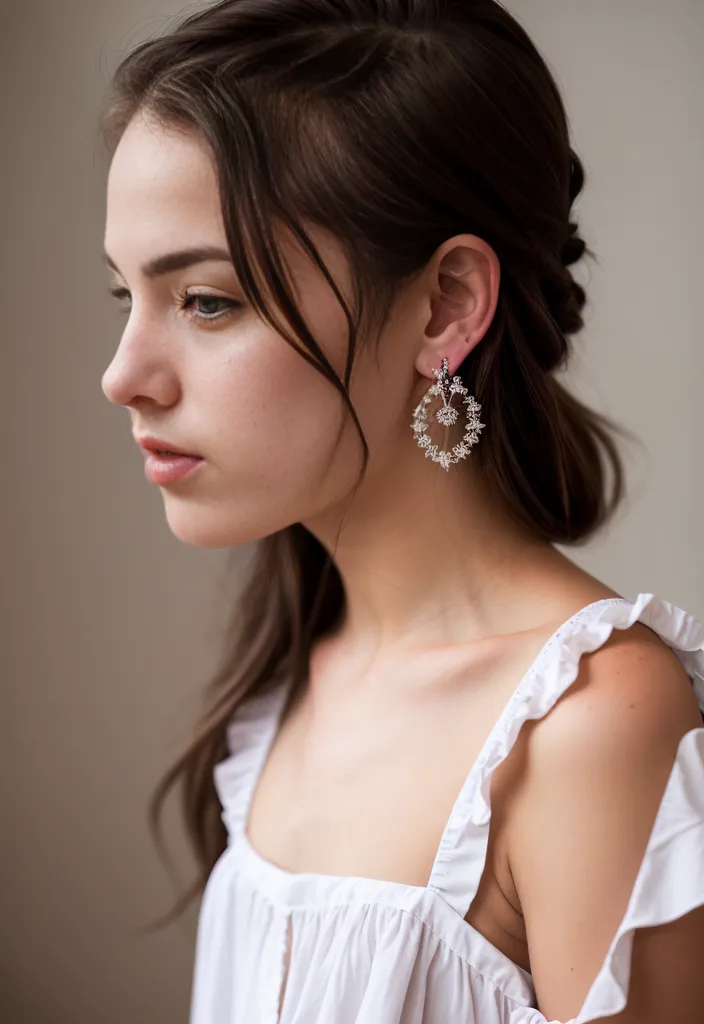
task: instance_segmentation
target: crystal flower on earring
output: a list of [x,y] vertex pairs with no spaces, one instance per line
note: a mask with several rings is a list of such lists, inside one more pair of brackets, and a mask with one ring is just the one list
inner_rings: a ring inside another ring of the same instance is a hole
[[[479,421],[478,416],[481,406],[462,383],[459,376],[449,377],[447,358],[442,358],[442,370],[432,369],[438,381],[430,387],[415,409],[411,423],[418,445],[425,450],[425,455],[438,463],[448,472],[450,465],[471,454],[471,448],[479,439],[479,431],[486,425]],[[443,405],[436,413],[436,420],[444,426],[454,425],[458,417],[458,410],[451,405],[454,393],[462,394],[466,410],[467,421],[462,439],[449,452],[438,448],[432,441],[428,433],[427,407],[434,396],[442,396]]]

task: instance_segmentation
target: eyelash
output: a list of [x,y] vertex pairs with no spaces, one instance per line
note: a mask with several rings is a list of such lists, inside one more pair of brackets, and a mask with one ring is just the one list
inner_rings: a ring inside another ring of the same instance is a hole
[[[186,312],[187,318],[206,323],[211,323],[228,319],[241,309],[243,304],[235,300],[228,299],[224,297],[206,293],[197,293],[179,292],[178,297],[180,309],[187,310],[191,309],[188,301],[201,299],[212,300],[229,304],[229,308],[222,312],[215,315],[194,314],[193,312]],[[126,288],[117,287],[110,289],[110,294],[118,300],[131,299],[130,293]]]

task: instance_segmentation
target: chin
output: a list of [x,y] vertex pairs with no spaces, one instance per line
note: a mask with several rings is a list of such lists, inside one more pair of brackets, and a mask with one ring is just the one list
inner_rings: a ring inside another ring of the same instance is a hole
[[201,549],[223,549],[241,546],[257,541],[261,537],[258,532],[234,529],[230,526],[223,526],[221,528],[209,527],[206,523],[184,522],[173,523],[169,518],[169,526],[174,537],[182,543],[188,546]]
[[203,549],[224,549],[243,546],[256,542],[287,524],[276,525],[270,530],[264,529],[263,516],[258,516],[245,521],[241,518],[241,509],[233,510],[231,514],[223,513],[209,514],[202,509],[194,509],[170,507],[167,499],[166,504],[166,517],[169,528],[176,539],[187,546]]

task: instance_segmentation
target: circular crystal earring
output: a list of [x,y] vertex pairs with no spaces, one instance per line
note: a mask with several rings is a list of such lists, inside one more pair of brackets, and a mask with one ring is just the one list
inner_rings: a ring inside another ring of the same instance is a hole
[[[479,432],[485,425],[478,420],[481,406],[462,383],[459,376],[450,377],[448,373],[448,359],[443,357],[441,370],[432,368],[438,381],[430,387],[415,409],[411,423],[418,445],[425,450],[425,455],[438,463],[448,472],[450,465],[471,454],[470,448],[479,440]],[[452,407],[452,398],[455,393],[462,394],[467,418],[463,438],[449,452],[438,448],[432,441],[428,433],[427,407],[434,396],[442,396],[443,405],[436,413],[436,420],[447,427],[454,424],[458,417],[458,409]]]

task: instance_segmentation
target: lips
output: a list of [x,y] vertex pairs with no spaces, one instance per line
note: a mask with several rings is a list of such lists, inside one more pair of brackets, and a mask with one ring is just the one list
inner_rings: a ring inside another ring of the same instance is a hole
[[201,459],[201,457],[197,455],[176,450],[149,448],[150,449],[145,449],[146,453],[156,455],[163,458],[180,458]]
[[147,452],[160,455],[173,456],[183,456],[198,459],[203,458],[195,453],[188,452],[175,446],[168,442],[151,436],[143,436],[136,439],[138,444]]
[[145,450],[151,453],[164,456],[188,457],[191,458],[199,458],[201,457],[193,453],[183,451],[179,449],[175,449],[159,448],[151,446],[147,446]]

